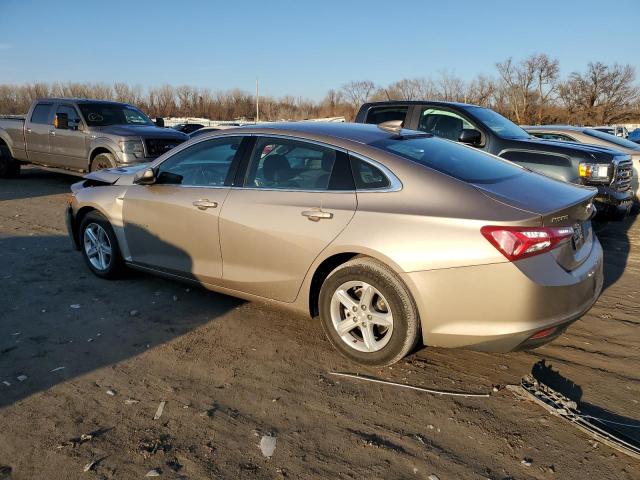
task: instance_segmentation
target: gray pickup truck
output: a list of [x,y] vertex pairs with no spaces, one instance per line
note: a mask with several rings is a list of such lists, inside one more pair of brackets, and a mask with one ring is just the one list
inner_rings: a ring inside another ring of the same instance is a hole
[[21,164],[28,163],[78,173],[148,162],[188,139],[187,135],[172,129],[162,128],[153,123],[147,116],[134,106],[116,102],[84,99],[45,98],[34,101],[25,117],[0,117],[0,179],[19,176]]

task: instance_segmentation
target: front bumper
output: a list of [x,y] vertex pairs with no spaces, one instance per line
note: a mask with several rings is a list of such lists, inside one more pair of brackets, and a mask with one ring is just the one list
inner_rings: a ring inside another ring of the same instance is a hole
[[[592,250],[585,262],[571,273],[561,268],[550,253],[528,258],[515,263],[504,263],[407,273],[401,276],[412,292],[420,314],[424,345],[443,347],[465,347],[483,351],[506,352],[524,348],[531,348],[547,342],[562,333],[568,324],[578,319],[589,310],[600,294],[603,283],[603,252],[598,240],[594,239]],[[542,330],[551,327],[559,327],[553,334],[538,341],[526,343],[531,336]]]
[[617,191],[609,186],[598,186],[598,193],[594,199],[594,203],[599,213],[604,215],[622,218],[628,214],[634,202],[634,193],[631,189],[624,192]]

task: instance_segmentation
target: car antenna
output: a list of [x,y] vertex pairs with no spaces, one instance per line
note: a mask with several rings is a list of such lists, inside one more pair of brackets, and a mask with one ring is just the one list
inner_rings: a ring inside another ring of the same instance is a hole
[[401,120],[390,120],[381,123],[376,126],[381,129],[395,133],[400,133],[401,129],[402,131],[403,121]]

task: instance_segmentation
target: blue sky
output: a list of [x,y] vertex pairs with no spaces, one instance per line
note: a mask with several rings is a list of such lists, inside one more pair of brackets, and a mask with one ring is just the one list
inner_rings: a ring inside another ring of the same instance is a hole
[[262,93],[278,96],[287,94],[320,99],[329,88],[337,88],[351,80],[369,79],[382,85],[406,77],[437,76],[444,70],[468,80],[479,73],[495,74],[494,63],[510,56],[518,59],[533,53],[544,53],[559,58],[563,75],[584,68],[589,61],[628,63],[640,69],[640,5],[637,0],[527,1],[394,1],[296,1],[104,0],[0,0],[0,83],[19,83],[31,81],[98,81],[110,83],[118,81],[145,86],[186,84],[219,90],[237,87],[253,91],[256,76],[260,78]]

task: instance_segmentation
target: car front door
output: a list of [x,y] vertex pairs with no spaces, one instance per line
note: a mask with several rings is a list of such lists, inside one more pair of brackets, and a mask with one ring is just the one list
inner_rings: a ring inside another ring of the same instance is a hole
[[356,194],[346,152],[327,146],[296,139],[265,136],[256,139],[242,186],[232,188],[221,212],[220,229],[222,254],[224,259],[224,286],[266,298],[287,302],[294,301],[304,278],[314,260],[348,224],[356,211]]
[[482,140],[477,146],[482,148],[486,143],[484,136],[481,131],[471,120],[451,110],[434,106],[424,106],[420,113],[416,129],[422,131],[429,133],[439,137],[454,141],[458,141],[463,130],[476,130],[480,133]]
[[80,170],[87,170],[87,159],[86,136],[80,116],[74,106],[69,104],[59,104],[56,109],[53,123],[54,131],[51,137],[51,155],[53,160],[57,165]]
[[203,140],[178,151],[156,167],[156,182],[151,185],[132,185],[124,196],[123,218],[125,235],[132,261],[139,265],[206,283],[218,283],[222,275],[222,262],[219,238],[219,215],[229,191],[229,187],[244,136],[228,136],[223,138]]
[[27,148],[27,154],[29,161],[40,164],[47,165],[52,163],[50,151],[50,139],[54,131],[52,126],[53,106],[53,102],[40,102],[35,106],[27,123],[25,133]]

